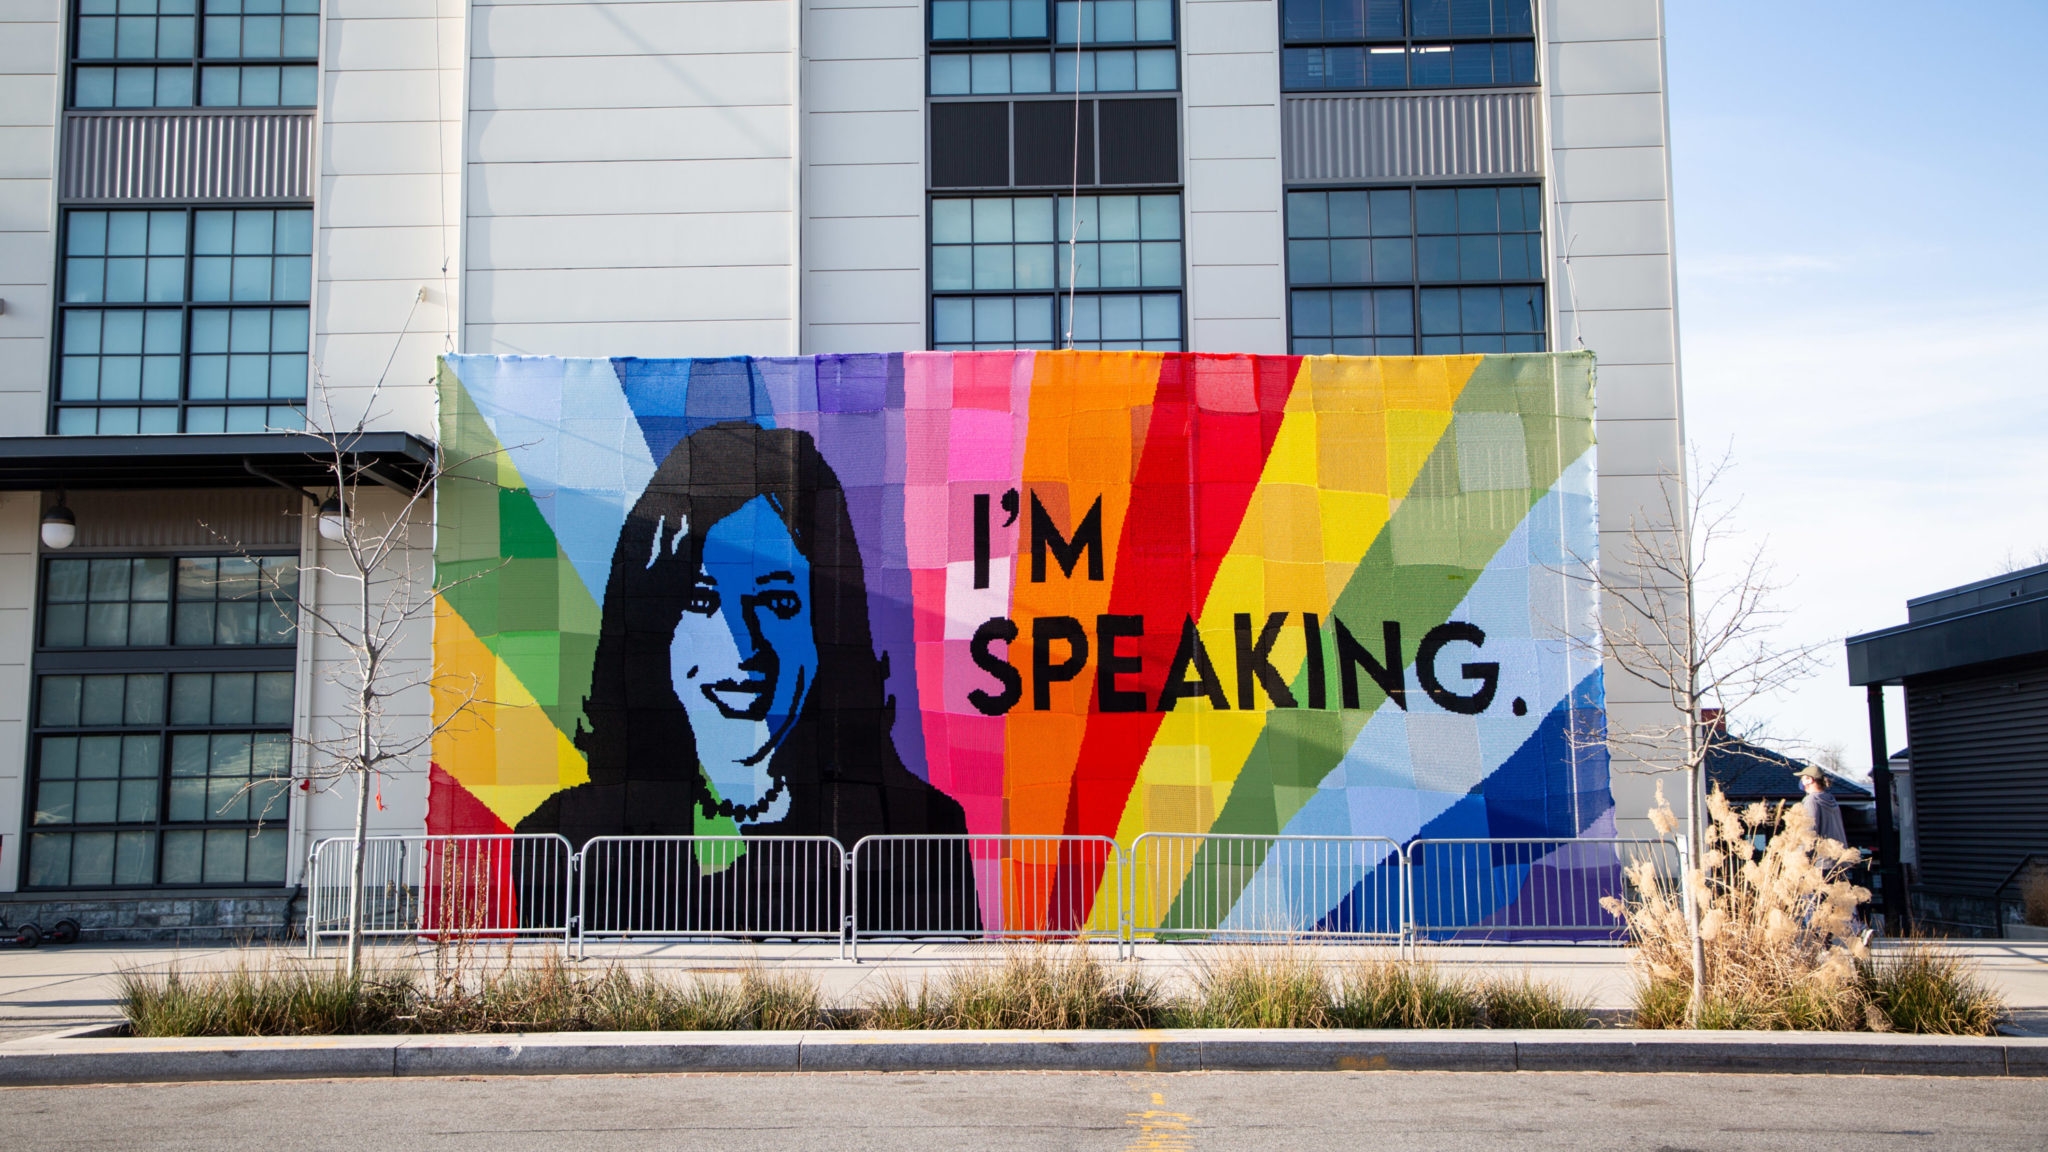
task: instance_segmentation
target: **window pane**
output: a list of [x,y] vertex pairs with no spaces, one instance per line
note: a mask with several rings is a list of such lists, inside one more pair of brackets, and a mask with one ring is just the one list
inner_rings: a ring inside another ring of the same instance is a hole
[[38,833],[30,837],[30,858],[27,882],[31,887],[51,887],[68,885],[70,881],[71,836],[67,834]]
[[251,673],[218,673],[213,676],[213,694],[211,714],[212,723],[224,725],[251,723],[254,717],[255,674]]
[[245,857],[249,834],[239,830],[213,830],[205,833],[204,866],[204,883],[241,883],[245,876]]
[[205,833],[196,831],[172,831],[164,834],[163,845],[161,882],[165,884],[196,884],[201,882],[202,872],[201,864]]
[[45,676],[40,678],[39,687],[40,696],[38,715],[38,724],[48,727],[70,727],[79,725],[81,710],[82,678],[78,676]]
[[1294,240],[1288,242],[1288,271],[1291,284],[1316,284],[1329,283],[1330,277],[1329,244],[1323,240]]
[[114,833],[108,832],[74,833],[73,841],[70,883],[75,886],[104,886],[112,883],[114,872]]
[[132,831],[116,833],[115,873],[113,882],[117,885],[145,885],[155,880],[155,850],[156,836],[154,832]]
[[127,686],[127,676],[84,676],[84,688],[78,704],[78,723],[87,728],[107,728],[121,723],[121,698]]
[[247,869],[245,878],[247,883],[282,883],[285,877],[286,856],[288,848],[286,831],[280,828],[265,828],[251,834],[247,849]]

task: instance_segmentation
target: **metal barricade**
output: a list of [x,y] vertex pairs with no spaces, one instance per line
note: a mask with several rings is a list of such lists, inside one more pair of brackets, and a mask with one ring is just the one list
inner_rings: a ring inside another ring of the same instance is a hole
[[1638,860],[1652,860],[1661,878],[1677,876],[1678,850],[1671,842],[1655,839],[1599,838],[1519,839],[1416,839],[1407,847],[1411,939],[1422,942],[1529,942],[1626,943],[1628,933],[1622,920],[1601,906],[1602,898],[1629,896],[1624,870]]
[[[364,847],[361,921],[366,938],[415,936],[426,939],[560,937],[566,950],[572,927],[570,916],[571,850],[566,838],[551,834],[508,834],[500,835],[424,835],[368,837]],[[309,953],[317,954],[320,938],[346,936],[349,926],[353,847],[351,838],[329,838],[315,845],[309,863],[306,931]]]
[[1121,899],[1124,883],[1122,853],[1113,839],[1103,836],[1016,835],[877,835],[858,840],[849,857],[850,948],[856,961],[861,939],[939,937],[978,939],[1114,939],[1121,949],[1125,936]]
[[1406,895],[1400,845],[1388,838],[1181,833],[1143,833],[1132,843],[1131,888],[1126,902],[1133,941],[1142,934],[1156,941],[1197,941],[1216,938],[1259,939],[1401,940],[1404,931]]
[[589,939],[787,938],[840,940],[844,952],[846,851],[838,841],[828,837],[669,836],[646,837],[608,836],[589,839],[577,854],[576,917],[579,958]]

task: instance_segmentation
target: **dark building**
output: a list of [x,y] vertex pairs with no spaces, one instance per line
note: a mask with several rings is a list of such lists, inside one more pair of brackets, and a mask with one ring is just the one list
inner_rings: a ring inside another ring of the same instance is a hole
[[1914,916],[1929,926],[1997,936],[2018,905],[2017,881],[2031,869],[2048,863],[2048,564],[1909,600],[1907,624],[1848,638],[1850,682],[1868,687],[1872,695],[1874,752],[1884,760],[1879,694],[1886,685],[1904,685],[1910,744],[1918,867],[1910,898]]

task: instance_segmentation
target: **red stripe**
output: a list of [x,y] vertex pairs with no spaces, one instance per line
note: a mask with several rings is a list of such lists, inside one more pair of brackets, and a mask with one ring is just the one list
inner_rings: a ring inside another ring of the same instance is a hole
[[[1118,643],[1118,655],[1142,657],[1143,672],[1118,678],[1118,688],[1143,691],[1149,706],[1142,713],[1090,713],[1064,821],[1068,835],[1114,835],[1145,757],[1161,723],[1161,714],[1153,710],[1185,618],[1197,616],[1237,532],[1277,434],[1301,358],[1293,356],[1230,357],[1185,355],[1165,358],[1119,543],[1109,613],[1143,616],[1144,637]],[[1085,893],[1081,902],[1091,901],[1099,881],[1101,860],[1077,861],[1086,874],[1077,886],[1058,885],[1054,891]]]

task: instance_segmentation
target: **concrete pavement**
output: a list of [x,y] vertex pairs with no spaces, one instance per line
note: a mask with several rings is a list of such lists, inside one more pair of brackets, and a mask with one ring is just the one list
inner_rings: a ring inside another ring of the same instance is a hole
[[1757,1152],[1961,1148],[1990,1152],[2042,1149],[2048,1081],[1873,1077],[1326,1072],[1322,1073],[1082,1073],[707,1075],[447,1078],[102,1086],[0,1091],[0,1118],[14,1143],[40,1148],[309,1152],[619,1152],[700,1147],[725,1152],[827,1148],[840,1152],[989,1152],[1052,1148],[1107,1152],[1269,1152],[1555,1149],[1577,1152]]

